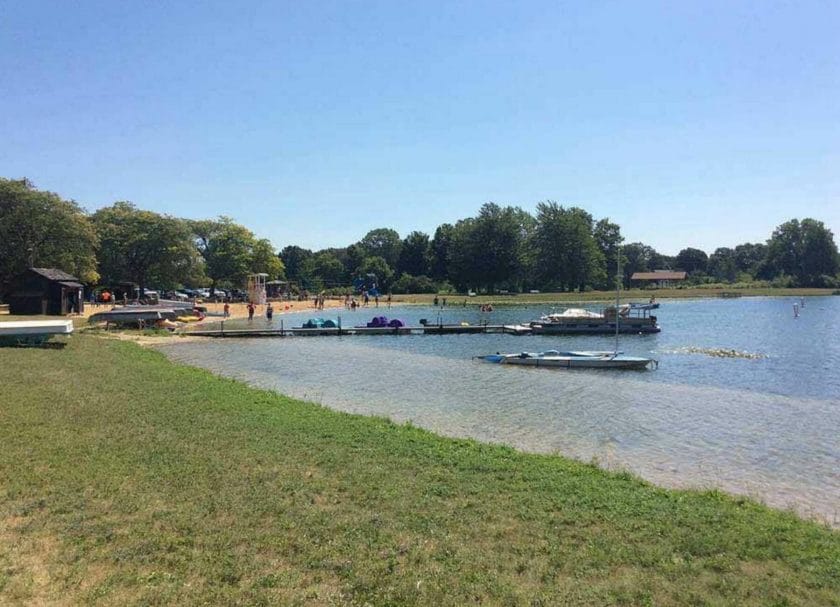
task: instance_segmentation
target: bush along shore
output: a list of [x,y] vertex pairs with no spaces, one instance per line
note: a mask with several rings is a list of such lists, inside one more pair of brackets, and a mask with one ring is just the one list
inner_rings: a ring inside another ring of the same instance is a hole
[[623,604],[840,605],[840,533],[756,503],[715,492],[663,490],[635,478],[555,456],[524,454],[505,447],[444,438],[411,426],[336,412],[168,362],[162,354],[128,343],[77,334],[63,350],[0,348],[0,604],[203,604],[598,605]]

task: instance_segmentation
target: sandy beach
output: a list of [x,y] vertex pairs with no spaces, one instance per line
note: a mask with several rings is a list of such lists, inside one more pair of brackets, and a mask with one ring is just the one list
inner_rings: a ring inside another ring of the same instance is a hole
[[[274,315],[286,313],[304,311],[308,310],[312,311],[316,309],[311,300],[306,301],[283,301],[271,302],[274,308]],[[91,304],[86,302],[83,314],[73,316],[86,318],[94,314],[122,306],[114,306],[110,304]],[[248,318],[247,303],[230,303],[230,318]],[[196,303],[214,315],[224,313],[224,303],[211,303]],[[336,300],[327,299],[324,303],[324,309],[344,308],[343,300]],[[264,316],[266,305],[256,305],[255,316]]]

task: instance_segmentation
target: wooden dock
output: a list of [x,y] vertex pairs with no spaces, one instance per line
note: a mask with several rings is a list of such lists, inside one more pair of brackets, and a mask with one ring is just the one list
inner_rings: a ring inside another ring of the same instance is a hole
[[303,337],[328,336],[387,335],[436,335],[469,334],[500,334],[523,335],[531,333],[531,328],[524,325],[499,325],[483,324],[481,325],[430,325],[411,327],[381,327],[318,328],[236,329],[196,330],[183,331],[182,335],[221,338]]

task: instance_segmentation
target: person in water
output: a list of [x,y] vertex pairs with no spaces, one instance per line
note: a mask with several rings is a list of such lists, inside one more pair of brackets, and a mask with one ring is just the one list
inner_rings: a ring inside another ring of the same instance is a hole
[[271,303],[268,303],[268,304],[266,308],[266,317],[268,321],[271,321],[273,317],[273,307]]

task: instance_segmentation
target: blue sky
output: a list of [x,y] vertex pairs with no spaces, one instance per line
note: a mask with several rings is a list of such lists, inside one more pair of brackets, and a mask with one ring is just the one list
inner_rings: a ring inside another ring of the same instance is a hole
[[8,2],[0,6],[0,177],[25,177],[92,210],[119,200],[182,217],[231,216],[281,247],[291,243],[313,248],[351,244],[374,227],[395,227],[402,235],[473,215],[486,200],[530,209],[547,198],[617,220],[629,241],[641,240],[668,254],[690,245],[705,249],[767,239],[774,226],[791,217],[815,216],[840,235],[840,7],[839,2],[216,2],[60,2]]

